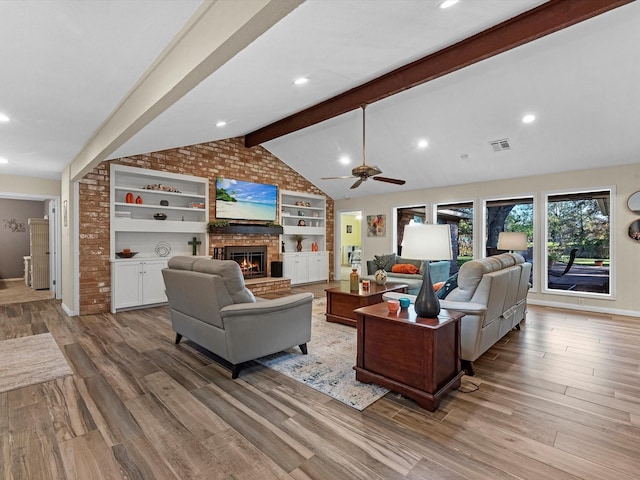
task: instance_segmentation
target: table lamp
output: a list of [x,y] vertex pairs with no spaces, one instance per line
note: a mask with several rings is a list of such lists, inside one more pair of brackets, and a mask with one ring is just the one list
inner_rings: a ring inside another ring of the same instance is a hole
[[425,261],[422,285],[414,303],[416,314],[421,317],[428,318],[436,318],[440,311],[440,303],[434,291],[430,275],[429,261],[436,260],[452,260],[452,254],[451,237],[449,225],[434,225],[414,223],[406,226],[404,230],[402,256],[406,258],[417,259]]
[[501,250],[518,251],[523,251],[528,249],[527,242],[527,237],[526,232],[500,232],[498,239],[497,249]]

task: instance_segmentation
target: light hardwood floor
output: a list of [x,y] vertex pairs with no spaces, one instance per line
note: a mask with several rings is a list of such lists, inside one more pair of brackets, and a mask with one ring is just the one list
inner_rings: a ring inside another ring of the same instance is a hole
[[[0,306],[0,340],[51,331],[75,371],[74,376],[0,394],[0,480],[103,479],[473,479],[640,479],[640,319],[531,307],[521,331],[513,331],[475,363],[476,377],[464,377],[462,390],[448,395],[437,412],[422,411],[414,402],[391,393],[360,413],[270,369],[254,366],[242,371],[238,380],[232,381],[228,370],[212,360],[187,341],[176,348],[166,307],[69,318],[54,299]],[[327,283],[313,288],[321,296]]]

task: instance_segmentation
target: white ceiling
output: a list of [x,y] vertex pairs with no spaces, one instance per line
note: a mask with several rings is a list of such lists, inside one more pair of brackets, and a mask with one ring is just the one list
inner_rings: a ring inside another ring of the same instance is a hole
[[[368,106],[367,111],[367,163],[379,166],[385,176],[407,179],[404,187],[370,181],[351,191],[352,180],[320,180],[326,176],[348,175],[352,167],[361,162],[361,112],[357,110],[268,142],[265,147],[332,197],[359,196],[486,180],[637,162],[640,143],[635,107],[640,104],[640,28],[640,3],[634,2],[536,41]],[[244,135],[478,32],[544,2],[532,0],[465,0],[446,10],[437,9],[440,0],[308,0],[111,154],[112,158]],[[10,162],[0,166],[0,174],[57,178],[200,4],[194,0],[48,1],[2,0],[0,4],[0,111],[12,119],[0,126],[0,155]],[[488,142],[508,137],[512,150],[494,153]],[[521,115],[531,112],[538,116],[534,124],[522,125]],[[307,76],[310,82],[303,86],[292,85],[294,77]],[[419,138],[427,138],[430,147],[420,151],[416,145]],[[346,167],[337,160],[346,154],[355,162]],[[219,119],[229,122],[222,129],[214,126]]]

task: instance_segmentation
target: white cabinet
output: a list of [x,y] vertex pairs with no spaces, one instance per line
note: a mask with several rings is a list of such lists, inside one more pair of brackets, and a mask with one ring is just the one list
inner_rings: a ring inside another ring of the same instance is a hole
[[139,261],[127,260],[112,263],[112,309],[114,313],[119,309],[162,303],[166,302],[165,287],[161,271],[167,267],[168,261],[164,259]]
[[291,285],[314,282],[327,281],[329,277],[328,270],[328,252],[298,252],[296,253],[285,253],[282,255],[283,261],[283,273],[284,277],[291,279]]
[[[285,251],[282,255],[284,276],[291,279],[291,285],[312,282],[325,281],[329,280],[328,255],[326,248],[326,200],[324,196],[307,193],[282,190],[280,194],[280,221],[283,227],[282,239]],[[297,236],[303,236],[301,252],[296,251]],[[313,250],[316,245],[318,250]]]
[[[112,264],[112,310],[165,302],[164,285],[161,272],[170,257],[178,255],[192,255],[194,238],[198,255],[208,255],[209,185],[209,178],[192,176],[111,164],[110,172],[110,253]],[[138,253],[131,259],[122,259],[117,257],[125,249]],[[160,213],[163,219],[156,219]]]

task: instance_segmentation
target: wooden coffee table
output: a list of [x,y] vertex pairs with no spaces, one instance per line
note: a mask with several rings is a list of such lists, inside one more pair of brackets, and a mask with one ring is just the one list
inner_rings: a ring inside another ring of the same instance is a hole
[[409,285],[400,283],[387,283],[384,285],[379,285],[372,282],[368,291],[363,291],[361,282],[358,290],[351,291],[349,287],[349,282],[341,282],[341,286],[327,289],[326,321],[331,322],[336,322],[356,327],[357,316],[353,311],[358,308],[383,302],[382,295],[387,292],[392,292],[407,293]]

